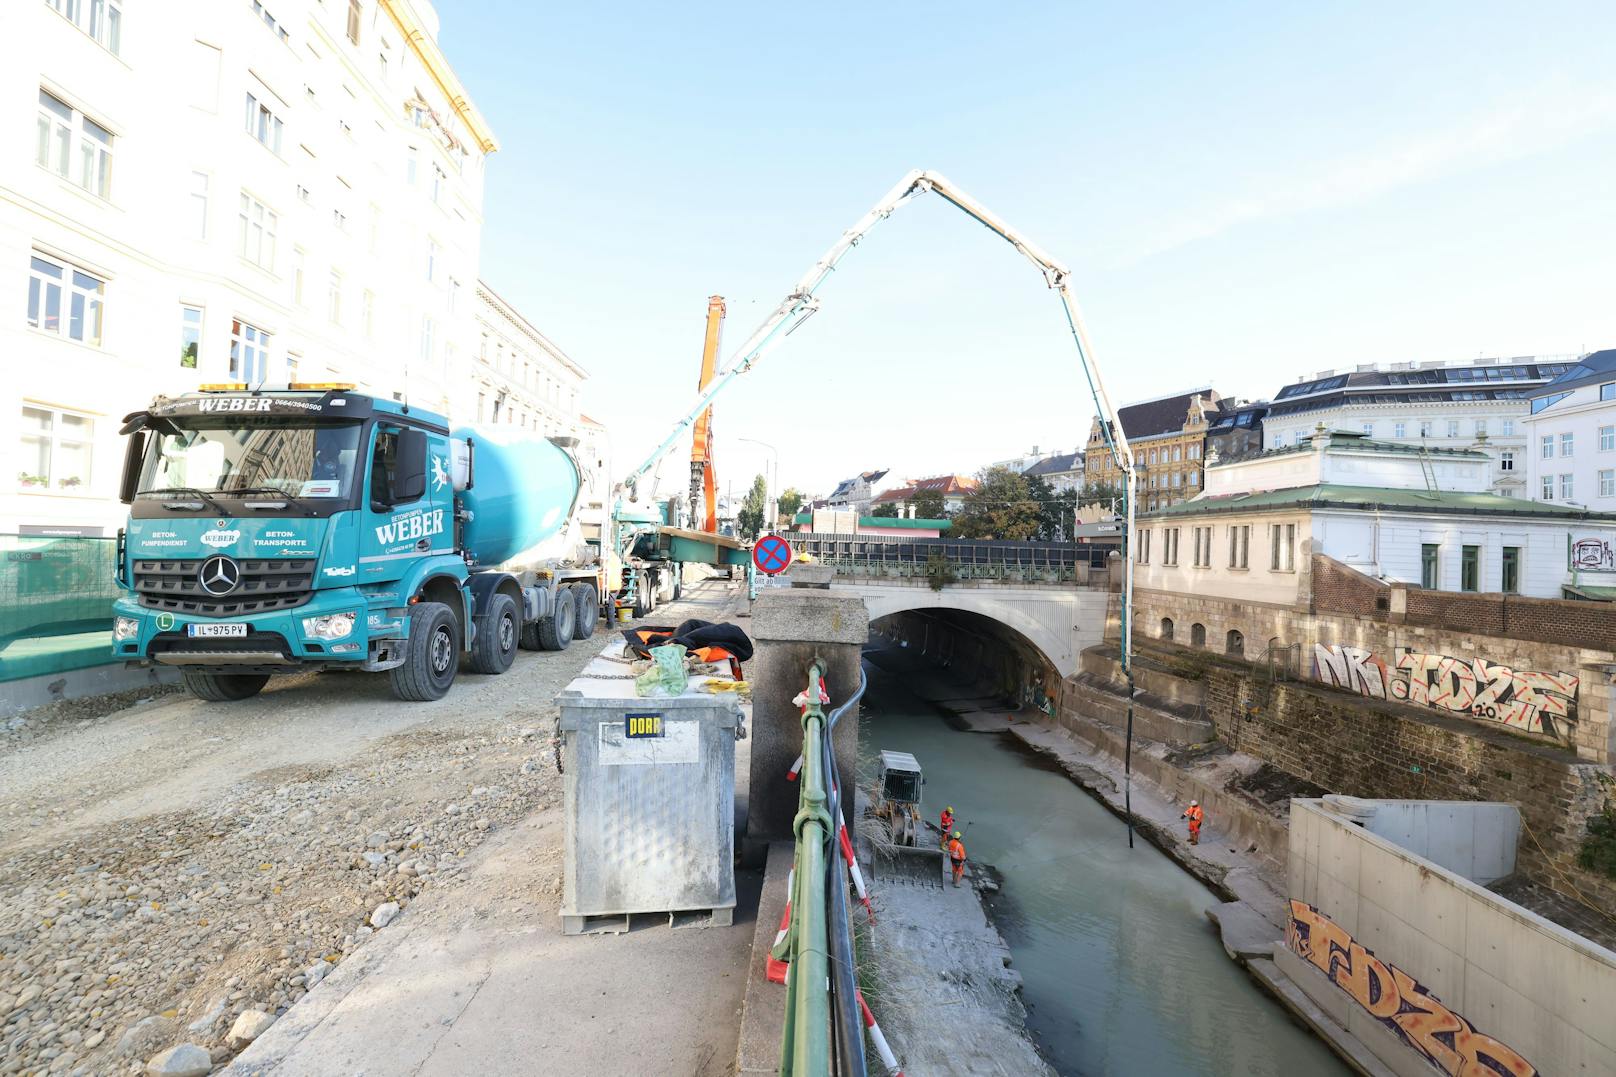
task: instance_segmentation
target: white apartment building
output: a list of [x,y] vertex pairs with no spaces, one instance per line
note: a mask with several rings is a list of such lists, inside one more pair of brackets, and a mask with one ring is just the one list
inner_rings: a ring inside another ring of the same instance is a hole
[[438,18],[428,0],[11,0],[0,19],[0,298],[0,340],[7,377],[0,384],[0,530],[111,534],[124,514],[114,498],[122,456],[120,419],[153,398],[214,382],[351,381],[363,389],[445,409],[458,362],[475,337],[475,303],[484,160],[497,144],[437,45]]
[[1616,348],[1591,353],[1569,370],[1533,393],[1524,427],[1528,435],[1530,491],[1535,498],[1589,508],[1599,511],[1616,511]]
[[1280,389],[1262,421],[1267,449],[1294,446],[1320,428],[1358,433],[1375,440],[1443,448],[1472,447],[1487,452],[1493,461],[1487,489],[1502,496],[1534,497],[1527,489],[1527,440],[1525,426],[1529,395],[1576,364],[1572,355],[1446,362],[1366,364],[1349,371],[1325,370]]
[[459,379],[450,407],[456,419],[511,426],[547,436],[581,437],[582,431],[579,396],[588,372],[570,357],[481,280],[477,281],[475,315],[478,333],[468,377]]

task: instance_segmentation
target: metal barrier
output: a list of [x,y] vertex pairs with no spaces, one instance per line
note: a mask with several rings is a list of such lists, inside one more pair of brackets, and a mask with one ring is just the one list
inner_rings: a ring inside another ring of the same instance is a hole
[[0,682],[112,663],[111,638],[112,604],[121,592],[114,578],[117,565],[116,538],[0,535]]
[[941,569],[956,579],[1013,580],[1058,583],[1088,583],[1094,573],[1105,571],[1113,546],[1081,543],[1017,542],[990,540],[913,539],[897,536],[837,535],[803,532],[785,535],[797,551],[836,568],[839,574],[885,578],[916,578],[934,575]]

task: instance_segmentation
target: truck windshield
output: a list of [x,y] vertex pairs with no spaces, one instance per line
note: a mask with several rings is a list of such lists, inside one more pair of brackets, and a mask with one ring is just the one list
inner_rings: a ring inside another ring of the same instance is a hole
[[138,496],[154,499],[196,491],[222,496],[283,496],[306,499],[346,499],[352,491],[360,432],[360,423],[302,423],[233,417],[217,425],[189,422],[172,432],[156,433],[145,453]]

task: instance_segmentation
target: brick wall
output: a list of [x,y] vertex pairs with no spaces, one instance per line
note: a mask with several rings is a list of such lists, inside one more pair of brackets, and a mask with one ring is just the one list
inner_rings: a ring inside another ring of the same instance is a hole
[[1373,703],[1298,682],[1270,683],[1252,670],[1217,661],[1206,671],[1207,711],[1219,738],[1233,749],[1266,760],[1282,770],[1341,794],[1371,798],[1485,800],[1516,804],[1527,826],[1518,851],[1518,866],[1537,881],[1565,893],[1567,881],[1609,912],[1616,912],[1616,881],[1591,876],[1576,867],[1575,858],[1590,815],[1600,810],[1613,785],[1608,768],[1581,762],[1502,734],[1476,736],[1458,720],[1415,717],[1394,706]]
[[1312,558],[1312,609],[1315,611],[1374,617],[1385,621],[1389,607],[1390,587],[1331,558],[1316,554]]

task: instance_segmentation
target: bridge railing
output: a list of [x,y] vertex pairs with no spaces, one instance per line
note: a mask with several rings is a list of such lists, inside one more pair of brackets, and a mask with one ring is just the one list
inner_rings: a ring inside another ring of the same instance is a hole
[[834,567],[839,575],[853,577],[913,579],[982,580],[1082,585],[1105,582],[1111,547],[1093,544],[1012,542],[988,540],[932,540],[897,537],[832,535],[812,533],[794,533],[787,536],[798,553],[810,555],[815,561]]

